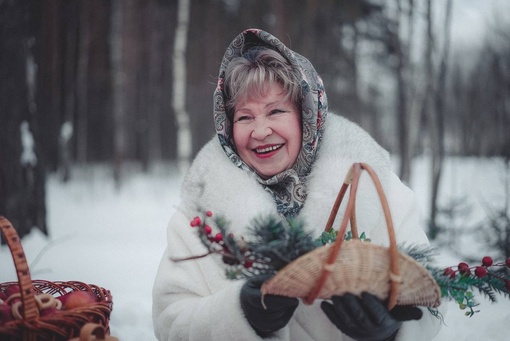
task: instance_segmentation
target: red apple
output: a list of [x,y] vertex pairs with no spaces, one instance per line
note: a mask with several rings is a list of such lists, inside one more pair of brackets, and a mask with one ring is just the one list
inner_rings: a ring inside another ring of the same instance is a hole
[[63,304],[63,308],[67,310],[73,309],[81,307],[95,303],[98,299],[96,295],[90,292],[86,291],[76,291],[67,294],[63,296],[61,296],[61,300]]
[[2,325],[10,321],[14,320],[14,317],[12,313],[12,309],[9,305],[5,304],[0,304],[0,325]]
[[13,285],[9,285],[5,290],[5,294],[7,297],[8,298],[14,294],[21,293],[21,289],[19,285],[17,284],[11,284]]
[[19,286],[17,285],[12,285],[7,288],[5,294],[6,292],[7,299],[4,301],[8,304],[12,306],[16,303],[21,301],[21,290]]

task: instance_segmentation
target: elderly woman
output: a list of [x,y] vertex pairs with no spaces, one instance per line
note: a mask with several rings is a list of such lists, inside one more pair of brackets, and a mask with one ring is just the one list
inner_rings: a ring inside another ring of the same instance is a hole
[[[153,289],[153,317],[155,333],[159,340],[364,340],[431,340],[438,332],[441,322],[427,311],[414,307],[398,307],[388,312],[384,303],[371,294],[337,296],[327,301],[316,300],[312,305],[305,305],[295,298],[271,295],[265,297],[266,307],[262,306],[260,289],[263,279],[229,280],[225,278],[221,260],[211,256],[184,262],[171,262],[173,258],[204,253],[204,247],[193,230],[189,228],[189,221],[201,207],[227,217],[234,235],[248,235],[247,227],[254,218],[262,215],[301,219],[318,236],[322,231],[345,175],[354,162],[366,162],[376,171],[384,187],[392,212],[398,243],[429,244],[419,225],[416,201],[413,193],[392,173],[389,155],[361,128],[341,117],[328,112],[327,99],[321,79],[307,59],[289,49],[269,33],[251,28],[241,33],[227,49],[221,65],[217,89],[214,94],[214,121],[217,134],[198,154],[183,182],[180,206],[168,225],[168,245],[161,262]],[[388,245],[385,221],[379,206],[379,199],[368,177],[362,177],[356,206],[359,224],[374,243]]]

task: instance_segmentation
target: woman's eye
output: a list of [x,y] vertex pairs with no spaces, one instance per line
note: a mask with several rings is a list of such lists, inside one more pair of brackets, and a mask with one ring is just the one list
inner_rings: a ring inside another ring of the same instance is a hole
[[235,122],[245,122],[250,120],[251,118],[251,117],[247,115],[242,115],[244,116],[240,116],[236,118],[235,117]]
[[270,113],[270,115],[274,115],[283,113],[285,112],[284,110],[276,109],[274,111],[273,109]]

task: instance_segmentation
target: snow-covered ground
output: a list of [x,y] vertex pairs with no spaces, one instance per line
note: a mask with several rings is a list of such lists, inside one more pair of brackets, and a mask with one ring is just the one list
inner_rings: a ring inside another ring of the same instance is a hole
[[[60,183],[55,175],[49,177],[47,188],[48,221],[50,229],[49,239],[36,230],[22,240],[26,255],[31,265],[32,278],[50,280],[75,280],[96,284],[112,290],[114,307],[111,319],[111,333],[122,341],[139,340],[149,341],[155,340],[152,330],[151,311],[151,291],[153,281],[161,255],[166,244],[165,227],[179,200],[178,192],[181,178],[173,167],[161,166],[146,174],[133,170],[129,171],[120,190],[115,189],[109,170],[99,167],[75,170],[73,180],[66,184]],[[482,203],[487,202],[496,207],[503,204],[503,187],[505,174],[503,163],[500,159],[448,159],[441,189],[441,199],[444,204],[457,200],[466,204],[468,212],[462,214],[463,221],[456,222],[458,226],[472,227],[482,220],[485,213]],[[497,304],[492,304],[477,294],[481,312],[470,318],[464,316],[455,303],[449,303],[449,311],[445,318],[445,324],[436,340],[473,340],[500,341],[507,340],[510,333],[510,300],[501,297]],[[424,158],[415,161],[411,186],[419,196],[423,214],[427,214],[428,196],[428,164]],[[474,238],[462,238],[461,230],[449,245],[465,254],[484,256],[483,252],[488,250]],[[16,280],[10,255],[5,246],[0,251],[1,267],[0,282]],[[444,246],[438,261],[445,265],[455,265],[462,258]]]
[[[510,174],[502,159],[456,158],[451,158],[446,161],[440,191],[440,207],[449,207],[455,202],[459,213],[450,219],[443,217],[442,222],[448,223],[457,228],[446,238],[442,238],[439,251],[440,255],[436,259],[437,265],[450,266],[455,265],[469,258],[481,258],[486,255],[493,255],[493,250],[484,244],[480,226],[486,221],[488,207],[495,209],[503,209],[505,202],[505,194],[510,192],[510,188],[505,192],[505,184],[509,185]],[[497,303],[492,303],[475,290],[476,301],[480,303],[478,307],[480,312],[471,317],[466,317],[455,302],[448,302],[448,310],[441,333],[436,337],[434,341],[465,341],[469,340],[500,341],[510,340],[510,299],[498,295]],[[413,174],[410,186],[417,194],[421,204],[422,216],[427,216],[429,211],[430,181],[429,173],[430,165],[426,158],[419,158],[413,162]],[[510,207],[506,207],[508,213]]]

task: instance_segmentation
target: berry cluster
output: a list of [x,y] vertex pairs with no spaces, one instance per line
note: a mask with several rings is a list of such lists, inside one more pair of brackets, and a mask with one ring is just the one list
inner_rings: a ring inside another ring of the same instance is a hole
[[211,225],[207,224],[206,220],[213,217],[213,212],[209,210],[205,212],[205,216],[202,220],[199,216],[195,216],[190,222],[190,227],[198,229],[199,236],[204,244],[209,250],[208,254],[192,257],[193,258],[198,258],[212,254],[221,254],[223,257],[223,262],[228,265],[233,266],[241,266],[245,269],[250,269],[253,267],[255,260],[253,256],[248,249],[247,244],[242,238],[238,239],[235,238],[233,233],[227,233],[224,227],[225,223],[222,218],[217,218],[215,224],[220,230],[220,232],[214,233]]
[[505,296],[510,296],[510,278],[505,273],[505,268],[510,268],[510,257],[504,262],[495,263],[491,257],[487,256],[482,258],[480,265],[471,266],[465,262],[461,262],[455,267],[447,267],[439,276],[434,276],[441,288],[442,296],[454,299],[459,305],[460,309],[467,310],[465,316],[471,316],[480,311],[474,309],[479,305],[474,299],[474,295],[471,290],[476,288],[493,302],[496,301],[495,293],[499,293]]
[[497,272],[491,270],[500,269],[505,267],[510,268],[510,258],[507,258],[505,262],[495,263],[490,256],[483,257],[480,265],[471,266],[465,262],[460,262],[457,266],[455,271],[453,267],[449,267],[444,270],[444,275],[454,279],[458,273],[461,276],[469,276],[473,274],[476,277],[481,279],[486,277],[486,276],[499,279],[503,281],[507,290],[510,291],[510,279],[506,278]]
[[248,228],[250,235],[249,242],[242,237],[236,236],[229,232],[229,222],[224,217],[215,215],[210,211],[200,211],[205,213],[191,219],[190,226],[196,230],[201,241],[208,250],[205,254],[176,259],[172,258],[173,262],[201,258],[211,254],[219,254],[223,256],[223,261],[226,265],[226,276],[230,279],[241,279],[266,274],[273,274],[283,267],[302,255],[317,247],[314,238],[306,232],[302,223],[298,221],[287,221],[273,216],[262,218],[254,219]]
[[[193,227],[197,227],[201,228],[207,237],[208,241],[212,243],[217,243],[221,244],[223,240],[223,235],[220,233],[215,234],[213,237],[212,232],[213,231],[211,226],[205,223],[205,218],[203,222],[202,220],[199,216],[195,216],[190,222],[190,226]],[[212,217],[213,215],[212,211],[209,210],[205,212],[206,217]],[[223,248],[224,244],[224,242],[222,246]]]

